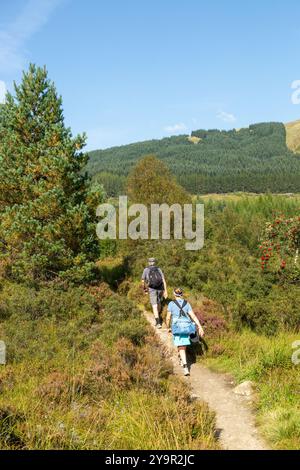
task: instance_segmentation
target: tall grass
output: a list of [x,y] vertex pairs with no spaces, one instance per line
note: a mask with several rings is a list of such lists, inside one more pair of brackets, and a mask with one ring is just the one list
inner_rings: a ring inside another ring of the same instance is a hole
[[[184,449],[192,448],[209,449],[218,447],[214,437],[214,417],[204,404],[191,402],[186,384],[173,380],[171,366],[146,322],[132,302],[113,293],[107,285],[90,287],[90,295],[85,292],[56,292],[60,302],[51,302],[56,291],[46,288],[35,296],[31,290],[21,289],[18,296],[19,285],[9,285],[0,290],[0,309],[5,317],[0,324],[0,337],[6,341],[9,362],[0,369],[0,448],[5,449]],[[26,309],[22,311],[20,297],[21,295]],[[56,317],[58,304],[60,308]]]
[[292,344],[300,338],[298,334],[286,333],[282,332],[272,338],[262,335],[258,335],[250,330],[245,330],[239,333],[230,332],[215,339],[221,353],[216,356],[212,353],[215,349],[211,341],[210,350],[205,360],[206,364],[216,370],[230,372],[235,377],[237,384],[246,380],[252,380],[255,384],[257,392],[255,403],[257,410],[257,421],[264,436],[273,447],[279,449],[300,449],[300,366],[293,365],[292,358]]

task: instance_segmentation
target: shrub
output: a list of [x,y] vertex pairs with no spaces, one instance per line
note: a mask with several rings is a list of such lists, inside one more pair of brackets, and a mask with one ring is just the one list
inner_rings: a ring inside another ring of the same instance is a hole
[[100,306],[103,300],[113,294],[113,293],[110,287],[107,283],[103,282],[97,284],[93,284],[87,288],[87,292],[92,296],[93,296],[98,306]]
[[92,362],[83,376],[77,378],[82,383],[81,387],[82,393],[92,397],[94,396],[98,401],[100,397],[107,398],[121,390],[129,389],[132,382],[129,369],[124,363],[116,354],[112,354],[111,351],[106,351],[104,347],[102,346],[101,354],[96,361]]
[[271,314],[271,309],[270,305],[264,300],[259,299],[239,304],[234,314],[235,324],[237,328],[248,327],[251,329],[256,331],[261,334],[272,335],[276,333],[278,329],[279,325],[278,319]]
[[224,318],[220,316],[208,314],[203,310],[200,310],[196,308],[194,312],[203,327],[204,327],[206,335],[210,336],[219,335],[227,331],[228,327],[227,323]]
[[115,257],[110,258],[104,258],[97,262],[97,267],[99,271],[100,278],[109,285],[113,288],[117,288],[119,284],[123,281],[128,271],[128,260],[125,258]]
[[5,390],[9,390],[13,389],[14,384],[15,380],[15,374],[13,368],[10,366],[6,366],[5,369],[1,368],[0,373],[0,393],[4,392]]
[[120,296],[115,294],[108,298],[103,301],[103,310],[102,315],[104,320],[108,320],[113,323],[118,322],[122,322],[126,320],[131,319],[140,318],[140,311],[135,307],[134,303],[130,301],[125,297]]
[[129,339],[125,338],[121,338],[116,342],[115,346],[116,352],[120,356],[122,360],[128,367],[133,368],[137,362],[140,352]]
[[61,372],[51,372],[45,379],[41,385],[37,388],[36,393],[37,397],[41,397],[42,399],[46,399],[51,402],[58,403],[62,400],[65,402],[70,402],[71,398],[72,388],[72,378],[68,374]]
[[208,333],[212,335],[212,334],[216,333],[219,334],[228,330],[228,327],[226,322],[223,318],[219,317],[209,317],[205,318],[204,316],[203,320],[203,324],[207,329]]
[[16,428],[19,423],[24,421],[25,416],[21,414],[10,408],[0,408],[0,443],[1,449],[24,449],[25,445],[19,433]]
[[66,290],[44,287],[38,290],[34,288],[16,284],[5,283],[0,293],[0,318],[4,319],[8,318],[12,315],[23,319],[34,320],[44,317],[53,317],[65,320],[77,317],[83,312],[91,314],[96,311],[95,306],[95,302],[91,296],[82,288],[70,288]]
[[141,283],[135,283],[131,282],[130,285],[127,295],[128,299],[134,302],[136,303],[134,304],[142,304],[145,300],[146,298],[143,290],[140,284]]
[[214,344],[211,348],[211,355],[214,357],[220,356],[224,353],[225,349],[225,347],[223,345],[219,344]]
[[113,337],[118,338],[126,338],[130,339],[132,343],[136,345],[140,345],[144,343],[145,339],[149,332],[148,326],[143,322],[139,319],[134,319],[127,322],[117,328]]
[[139,349],[137,360],[132,371],[134,382],[144,389],[159,393],[164,393],[166,387],[165,380],[169,377],[173,370],[172,363],[167,359],[166,354],[163,356],[160,345],[149,337],[145,345]]
[[81,314],[79,318],[67,321],[58,321],[53,318],[45,318],[34,320],[23,319],[18,316],[14,315],[2,325],[1,332],[1,338],[5,341],[7,348],[7,359],[8,363],[16,363],[24,360],[30,365],[34,361],[42,361],[42,363],[49,364],[54,361],[58,362],[62,356],[72,353],[81,354],[99,334],[100,325],[94,322],[94,312],[91,314]]
[[260,298],[249,301],[239,302],[234,313],[234,318],[236,326],[240,328],[246,326],[251,328],[259,333],[263,333],[269,335],[275,334],[279,329],[300,330],[300,291],[298,286],[290,286],[287,288],[283,287],[273,288],[269,295],[262,299]]

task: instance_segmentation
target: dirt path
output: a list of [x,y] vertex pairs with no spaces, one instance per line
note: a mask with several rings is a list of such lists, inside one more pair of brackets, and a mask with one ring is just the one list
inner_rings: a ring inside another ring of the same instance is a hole
[[[199,364],[193,364],[191,367],[191,376],[187,379],[190,383],[192,393],[194,398],[206,402],[209,406],[216,414],[217,435],[220,441],[222,448],[226,450],[264,450],[268,449],[260,437],[255,426],[255,421],[251,409],[251,404],[248,399],[233,393],[233,388],[227,375],[212,372],[206,367]],[[174,367],[174,373],[178,375],[183,375],[182,369],[179,365],[178,361],[177,352],[173,345],[171,337],[164,327],[160,330],[155,329],[162,343],[168,347]],[[144,312],[146,318],[151,325],[154,325],[152,313]]]

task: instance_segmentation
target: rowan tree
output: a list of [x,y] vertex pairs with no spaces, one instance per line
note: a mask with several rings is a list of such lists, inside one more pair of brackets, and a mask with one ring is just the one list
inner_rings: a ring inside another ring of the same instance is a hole
[[300,278],[299,253],[300,245],[300,215],[288,219],[284,214],[277,214],[272,221],[267,223],[260,246],[261,254],[261,267],[263,271],[269,270],[275,272],[280,272],[281,276],[294,282],[299,282]]

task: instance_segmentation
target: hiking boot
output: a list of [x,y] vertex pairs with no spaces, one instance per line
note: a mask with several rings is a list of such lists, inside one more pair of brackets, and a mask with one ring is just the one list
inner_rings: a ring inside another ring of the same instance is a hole
[[162,328],[161,323],[159,319],[156,319],[156,325],[155,323],[156,328],[161,329]]
[[184,376],[189,376],[190,374],[189,370],[187,365],[185,365],[183,366]]

